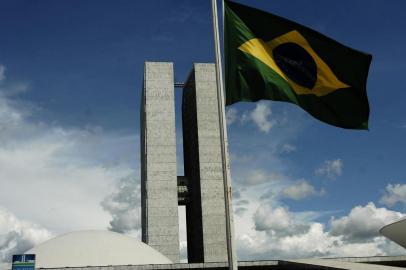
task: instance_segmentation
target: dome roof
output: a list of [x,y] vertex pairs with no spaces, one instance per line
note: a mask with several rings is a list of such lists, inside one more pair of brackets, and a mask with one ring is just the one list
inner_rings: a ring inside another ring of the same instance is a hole
[[36,254],[36,268],[80,267],[85,266],[127,265],[158,264],[171,264],[172,262],[166,257],[151,247],[131,237],[121,234],[109,231],[78,231],[59,236],[43,243],[26,252],[26,254]]
[[406,227],[406,218],[402,220],[398,221],[385,226],[384,227],[380,229],[380,233],[389,239],[393,241],[403,247],[406,248],[406,233],[405,235]]

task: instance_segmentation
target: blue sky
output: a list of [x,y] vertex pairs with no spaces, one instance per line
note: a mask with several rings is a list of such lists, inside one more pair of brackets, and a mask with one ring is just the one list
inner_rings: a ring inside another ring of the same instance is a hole
[[[127,192],[139,189],[139,111],[144,61],[174,61],[176,81],[184,81],[194,62],[214,62],[210,1],[99,1],[1,0],[0,8],[0,261],[6,261],[9,255],[63,232],[92,228],[109,228],[139,237],[139,196]],[[406,58],[404,51],[406,44],[404,13],[406,2],[399,0],[389,1],[277,1],[241,0],[240,2],[291,19],[321,32],[347,45],[373,55],[367,87],[371,110],[369,131],[344,130],[323,124],[292,104],[267,101],[256,103],[239,103],[228,108],[228,125],[235,200],[237,242],[241,258],[247,259],[304,256],[400,254],[404,252],[378,236],[376,231],[383,225],[401,218],[406,214],[406,171],[405,142]],[[18,190],[25,198],[23,203],[9,190]],[[303,244],[307,239],[319,239],[315,245]],[[177,109],[179,113],[181,92],[177,91]],[[360,231],[348,232],[349,226],[357,227]],[[177,117],[178,135],[182,126]],[[372,219],[364,229],[366,218]]]

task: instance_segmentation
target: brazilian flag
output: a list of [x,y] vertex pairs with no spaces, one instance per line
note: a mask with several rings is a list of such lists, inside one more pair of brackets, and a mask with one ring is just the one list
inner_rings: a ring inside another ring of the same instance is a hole
[[229,1],[225,1],[224,33],[225,37],[226,105],[230,105],[240,101],[257,101],[263,99],[291,102],[299,106],[316,118],[326,123],[343,128],[354,129],[368,129],[369,106],[366,91],[366,84],[369,67],[372,56],[345,46],[311,29],[291,21],[266,12]]

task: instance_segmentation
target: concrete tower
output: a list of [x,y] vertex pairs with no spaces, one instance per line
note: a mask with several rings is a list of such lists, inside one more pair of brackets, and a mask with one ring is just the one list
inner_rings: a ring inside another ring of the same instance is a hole
[[178,205],[186,205],[186,214],[188,257],[188,262],[227,262],[226,226],[222,160],[220,140],[219,115],[217,104],[216,74],[214,64],[195,64],[183,89],[182,112],[184,155],[184,176],[177,176],[174,95],[173,70],[172,63],[156,63],[146,62],[145,67],[143,94],[141,110],[141,147],[142,201],[142,240],[162,253],[175,262],[179,262],[178,219]]
[[159,251],[175,263],[179,261],[179,237],[178,214],[177,177],[176,150],[175,115],[173,69],[173,63],[161,63],[145,62],[143,93],[141,107],[141,175],[142,219],[142,241]]
[[188,180],[189,186],[189,201],[186,205],[188,256],[189,262],[222,262],[227,261],[226,225],[222,160],[220,140],[219,118],[215,66],[214,64],[194,64],[194,68],[189,76],[183,92],[182,112],[183,128],[184,160],[185,176]]

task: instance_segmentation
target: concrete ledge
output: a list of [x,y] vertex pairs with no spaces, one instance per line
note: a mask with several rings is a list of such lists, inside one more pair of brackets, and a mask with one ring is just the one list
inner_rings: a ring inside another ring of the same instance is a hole
[[400,255],[398,256],[381,256],[361,257],[349,257],[329,258],[325,258],[323,259],[332,260],[336,260],[350,262],[355,262],[359,263],[362,262],[366,263],[381,262],[402,261],[405,261],[406,263],[406,255]]
[[[190,263],[192,264],[185,263],[165,264],[143,265],[128,265],[106,266],[100,266],[76,267],[54,268],[38,268],[36,269],[59,270],[157,270],[172,269],[183,270],[192,269],[196,270],[201,269],[216,269],[223,270],[228,268],[228,264],[224,262],[211,262],[209,263]],[[277,269],[273,267],[278,266],[278,261],[272,261],[242,261],[238,262],[239,268],[246,269]]]
[[290,260],[285,262],[290,263],[296,268],[286,268],[289,269],[331,269],[354,270],[404,270],[404,268],[381,265],[377,265],[365,263],[342,261],[338,258],[339,259],[310,259]]
[[[351,257],[335,258],[313,259],[287,260],[269,260],[247,261],[239,261],[238,263],[239,269],[244,270],[333,270],[337,269],[346,270],[404,270],[406,267],[390,267],[391,262],[396,263],[402,263],[406,266],[406,256],[376,256],[372,257]],[[100,266],[53,268],[38,268],[36,269],[57,270],[192,270],[201,270],[205,269],[216,270],[228,270],[227,262],[211,262],[209,263],[183,263],[167,264],[133,265]],[[398,266],[395,264],[391,265],[394,266]]]

